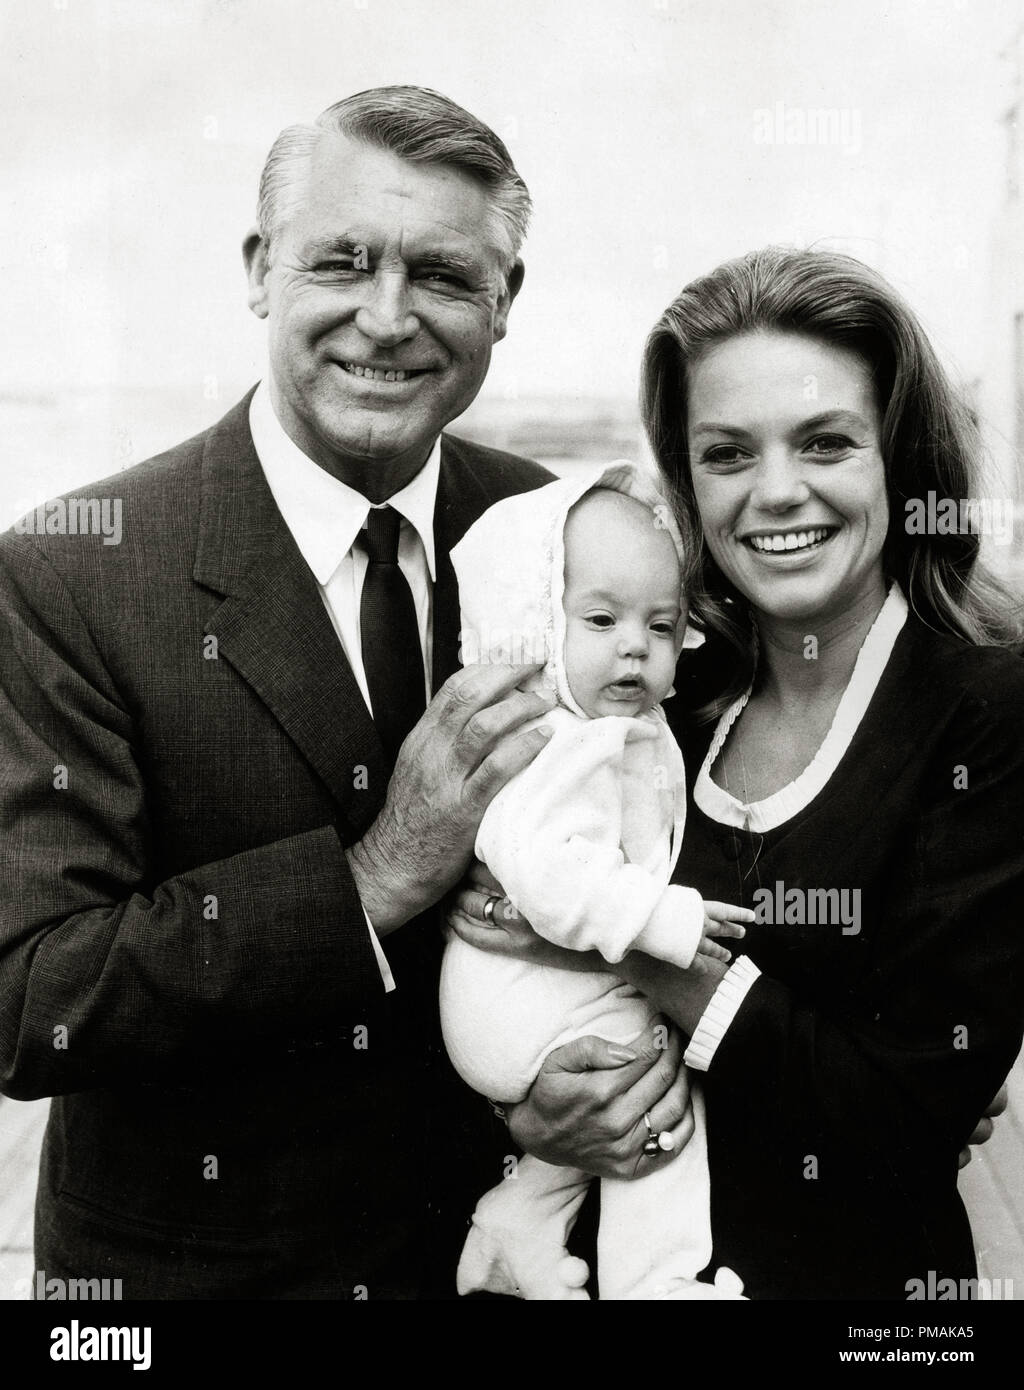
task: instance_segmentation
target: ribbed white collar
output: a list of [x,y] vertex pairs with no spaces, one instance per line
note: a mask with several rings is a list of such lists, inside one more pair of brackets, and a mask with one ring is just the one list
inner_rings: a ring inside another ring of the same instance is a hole
[[713,820],[722,824],[748,828],[761,834],[786,822],[812,802],[828,782],[848,748],[882,676],[898,636],[907,619],[908,605],[898,585],[894,583],[861,647],[849,681],[824,740],[806,768],[797,778],[762,801],[745,804],[717,785],[709,775],[729,733],[751,695],[750,689],[721,715],[707,755],[694,783],[694,802]]
[[[255,449],[275,501],[299,549],[321,587],[327,583],[353,545],[371,506],[366,498],[315,463],[292,440],[277,419],[266,381],[259,384],[250,404],[249,421]],[[440,467],[440,437],[424,465],[407,486],[387,500],[417,531],[423,545],[431,580],[436,579],[433,521]]]

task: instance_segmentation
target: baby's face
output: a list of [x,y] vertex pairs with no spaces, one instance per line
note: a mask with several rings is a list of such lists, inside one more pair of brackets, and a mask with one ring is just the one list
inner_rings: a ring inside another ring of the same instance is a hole
[[564,656],[568,685],[577,703],[590,717],[639,715],[666,697],[674,678],[682,622],[679,561],[671,538],[647,506],[607,488],[588,493],[571,511],[565,529],[565,592],[566,637]]

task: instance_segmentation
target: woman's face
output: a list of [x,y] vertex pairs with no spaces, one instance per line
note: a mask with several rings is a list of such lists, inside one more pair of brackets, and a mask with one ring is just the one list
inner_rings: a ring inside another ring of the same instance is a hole
[[758,330],[730,338],[708,349],[689,369],[688,438],[694,492],[708,548],[724,574],[764,618],[819,622],[884,596],[882,553],[889,517],[880,440],[880,416],[868,366],[857,353],[798,333]]

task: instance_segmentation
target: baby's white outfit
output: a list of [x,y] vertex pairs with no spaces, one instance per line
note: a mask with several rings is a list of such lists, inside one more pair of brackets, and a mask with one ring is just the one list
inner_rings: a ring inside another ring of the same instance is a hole
[[[546,662],[534,685],[556,689],[561,705],[539,721],[554,731],[539,755],[493,799],[478,829],[476,853],[502,885],[508,898],[539,935],[576,951],[597,950],[611,963],[635,948],[684,968],[690,966],[701,938],[704,905],[695,890],[670,884],[685,821],[685,783],[682,757],[659,706],[638,717],[586,717],[569,690],[564,671],[564,526],[570,507],[595,485],[621,490],[648,504],[682,551],[665,499],[630,465],[587,471],[500,502],[486,512],[451,553],[461,589],[463,661]],[[624,1045],[650,1034],[660,1021],[650,1001],[610,972],[574,972],[480,951],[451,934],[446,948],[441,979],[441,1014],[448,1054],[466,1081],[485,1096],[513,1102],[524,1098],[549,1052],[589,1034]],[[703,1103],[691,1077],[694,1136],[673,1160],[634,1180],[602,1179],[597,1274],[602,1300],[701,1296],[685,1289],[710,1259],[709,1183]],[[490,1290],[532,1298],[586,1297],[567,1288],[558,1271],[569,1233],[591,1179],[587,1173],[525,1157],[478,1205],[459,1268],[458,1291]],[[637,1164],[649,1163],[637,1142]]]

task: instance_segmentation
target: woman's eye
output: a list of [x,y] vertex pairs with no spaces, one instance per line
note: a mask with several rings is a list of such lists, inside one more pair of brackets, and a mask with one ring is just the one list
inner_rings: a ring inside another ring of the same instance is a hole
[[852,441],[845,437],[837,435],[820,435],[809,441],[806,447],[811,453],[828,454],[842,453],[853,447]]
[[741,466],[750,460],[750,455],[737,446],[721,444],[706,450],[702,458],[702,462],[711,468],[727,469]]

